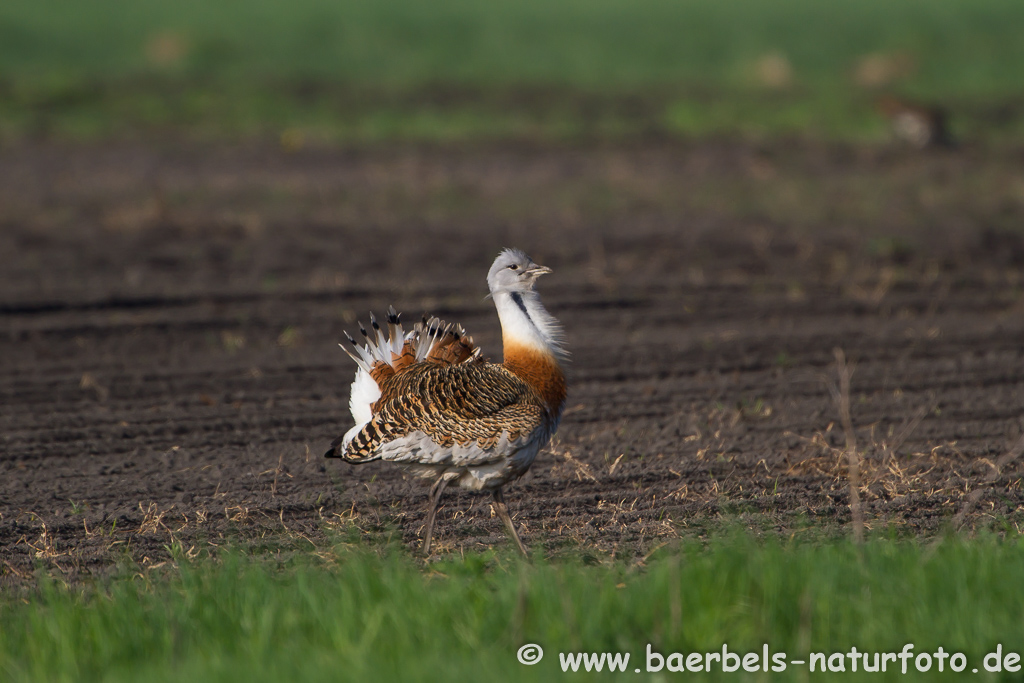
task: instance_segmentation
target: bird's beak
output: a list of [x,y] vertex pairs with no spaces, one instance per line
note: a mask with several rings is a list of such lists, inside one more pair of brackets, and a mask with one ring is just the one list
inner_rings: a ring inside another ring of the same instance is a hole
[[550,268],[534,264],[525,270],[525,274],[526,274],[535,278],[541,275],[548,274],[553,272]]

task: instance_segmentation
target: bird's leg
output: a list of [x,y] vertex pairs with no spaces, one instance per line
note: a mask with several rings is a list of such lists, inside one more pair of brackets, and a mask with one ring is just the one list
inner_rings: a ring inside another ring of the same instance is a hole
[[519,550],[525,557],[529,557],[527,550],[520,538],[513,524],[506,505],[501,487],[493,490],[493,496],[496,510],[515,542]]
[[440,498],[447,485],[449,480],[442,474],[432,486],[429,495],[429,506],[422,549],[424,556],[429,555],[431,545],[433,528],[437,509]]

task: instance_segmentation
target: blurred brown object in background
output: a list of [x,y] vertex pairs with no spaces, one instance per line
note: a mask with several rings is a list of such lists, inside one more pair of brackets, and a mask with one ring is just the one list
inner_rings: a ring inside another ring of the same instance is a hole
[[758,85],[765,88],[775,90],[784,90],[793,86],[795,80],[793,68],[790,61],[786,55],[779,51],[771,51],[761,56],[754,64],[754,72]]
[[895,138],[916,148],[923,149],[930,147],[952,147],[953,143],[948,126],[948,112],[940,106],[920,104],[888,95],[884,95],[876,99],[876,109],[889,119],[892,132]]
[[146,56],[150,64],[159,67],[175,67],[180,65],[188,55],[190,48],[189,42],[185,36],[178,32],[169,30],[165,30],[152,35],[145,44],[144,48]]
[[917,70],[917,62],[911,55],[903,52],[874,52],[862,56],[857,62],[853,69],[852,78],[857,85],[864,88],[883,88],[906,79],[915,74]]

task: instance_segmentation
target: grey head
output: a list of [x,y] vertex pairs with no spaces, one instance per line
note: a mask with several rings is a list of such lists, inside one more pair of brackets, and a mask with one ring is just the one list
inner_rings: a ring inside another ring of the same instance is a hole
[[537,264],[526,254],[519,249],[509,248],[501,252],[492,265],[487,276],[487,282],[492,296],[501,292],[529,292],[533,290],[535,282],[540,275],[551,273],[551,269]]

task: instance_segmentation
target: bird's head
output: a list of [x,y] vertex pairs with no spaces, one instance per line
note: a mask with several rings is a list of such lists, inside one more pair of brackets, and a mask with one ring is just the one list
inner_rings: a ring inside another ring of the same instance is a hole
[[490,268],[487,278],[489,288],[492,295],[502,292],[528,292],[533,290],[535,282],[540,275],[551,273],[551,269],[537,264],[527,255],[519,249],[510,248],[501,252]]

